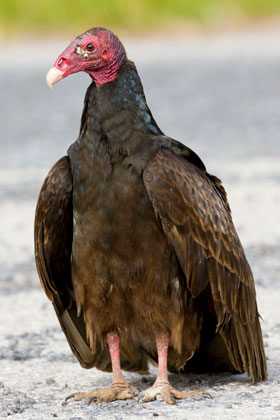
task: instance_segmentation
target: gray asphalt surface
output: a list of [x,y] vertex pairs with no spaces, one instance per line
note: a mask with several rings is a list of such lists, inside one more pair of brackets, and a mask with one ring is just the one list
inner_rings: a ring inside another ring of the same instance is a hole
[[[145,90],[147,99],[154,115],[160,126],[167,134],[184,142],[197,151],[205,161],[220,159],[226,160],[245,159],[256,156],[273,156],[280,154],[279,128],[280,124],[280,56],[276,37],[259,34],[259,38],[247,41],[245,49],[242,37],[228,41],[225,45],[220,42],[202,40],[196,44],[190,41],[160,40],[151,44],[146,39],[141,43],[127,41],[128,56],[136,62]],[[44,82],[46,69],[51,66],[55,58],[69,40],[59,42],[57,47],[47,44],[23,45],[23,52],[17,58],[17,47],[12,45],[4,50],[3,61],[0,65],[0,81],[1,101],[0,105],[1,125],[1,149],[0,164],[2,168],[47,168],[61,156],[77,136],[85,89],[91,81],[87,75],[79,74],[72,76],[55,86],[54,92],[49,89]],[[8,57],[16,58],[12,66],[9,59],[5,59],[5,52]]]
[[[194,401],[181,403],[178,408],[164,409],[160,400],[145,406],[116,404],[111,407],[87,408],[84,404],[61,408],[61,399],[75,388],[97,386],[96,380],[80,369],[69,350],[48,302],[40,288],[33,261],[33,217],[39,189],[48,170],[67,150],[78,134],[85,91],[90,82],[87,75],[77,74],[62,81],[51,92],[45,83],[45,73],[70,40],[3,45],[0,66],[0,267],[0,320],[0,417],[11,415],[23,420],[39,418],[84,419],[105,418],[124,419],[157,417],[161,419],[206,418],[267,418],[280,419],[279,393],[279,389],[280,321],[279,301],[274,290],[279,291],[280,269],[280,196],[280,32],[216,36],[211,38],[188,39],[124,40],[130,58],[136,62],[144,87],[148,103],[158,124],[166,134],[183,142],[198,153],[210,171],[222,178],[227,189],[240,236],[255,275],[261,308],[269,318],[264,326],[266,347],[270,357],[270,381],[253,391],[244,375],[231,376],[227,375],[190,377],[187,382],[188,387],[200,386],[213,391],[214,400],[198,402]],[[109,375],[96,373],[100,385],[109,385]],[[132,383],[137,386],[145,384],[134,374]],[[272,304],[277,306],[274,312],[269,312],[270,295]],[[182,387],[186,380],[173,378]],[[234,401],[234,387],[240,389]],[[210,407],[217,408],[217,417]],[[238,400],[245,406],[244,414]],[[81,377],[88,378],[80,384]]]
[[[223,35],[210,38],[188,39],[164,39],[124,40],[130,58],[136,62],[145,90],[148,103],[159,125],[166,134],[183,142],[199,154],[209,171],[221,177],[229,193],[233,184],[240,181],[244,175],[238,170],[230,171],[237,164],[247,167],[252,166],[251,171],[257,185],[261,180],[270,178],[275,182],[279,181],[277,169],[271,172],[272,167],[279,164],[275,161],[280,155],[280,33],[260,33],[255,34]],[[85,91],[91,80],[84,74],[77,74],[61,82],[51,91],[45,83],[45,73],[70,40],[46,42],[26,41],[20,44],[3,45],[0,66],[0,168],[1,172],[0,187],[0,202],[35,201],[44,177],[52,165],[65,154],[70,144],[77,138]],[[15,247],[8,239],[0,244],[0,262],[13,271],[17,256],[11,261],[7,256],[9,247]],[[32,260],[32,238],[30,234],[28,244],[22,246],[26,251],[23,266],[28,258],[27,268],[21,267],[21,271],[29,268]],[[264,168],[259,175],[255,171],[261,164]],[[14,218],[10,223],[17,224]],[[0,220],[4,227],[6,221]]]

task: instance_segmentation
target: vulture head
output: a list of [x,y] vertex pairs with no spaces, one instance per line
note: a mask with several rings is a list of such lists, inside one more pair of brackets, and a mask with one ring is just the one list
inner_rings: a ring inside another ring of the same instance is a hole
[[82,71],[87,72],[98,86],[116,79],[121,66],[126,60],[126,53],[122,44],[116,36],[110,31],[106,29],[97,27],[89,30],[75,38],[70,44],[56,60],[53,67],[48,71],[46,79],[48,85],[51,87],[60,80],[71,74]]

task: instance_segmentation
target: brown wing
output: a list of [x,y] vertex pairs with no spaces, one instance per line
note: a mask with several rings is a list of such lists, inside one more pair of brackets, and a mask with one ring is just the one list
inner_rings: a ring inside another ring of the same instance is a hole
[[48,297],[52,302],[56,312],[58,319],[74,354],[78,359],[83,367],[89,368],[95,364],[95,357],[92,353],[87,343],[85,327],[82,316],[77,317],[77,308],[75,302],[71,278],[71,259],[73,222],[72,211],[72,176],[69,162],[69,158],[65,156],[58,161],[49,172],[44,182],[39,195],[35,216],[35,257],[37,269],[41,282],[42,286]]
[[[73,220],[72,197],[72,176],[68,157],[64,156],[53,166],[45,180],[39,195],[35,217],[35,255],[37,270],[43,287],[48,297],[52,302],[63,331],[74,354],[84,368],[90,368],[94,366],[105,371],[111,371],[111,358],[107,347],[97,339],[94,354],[90,348],[86,333],[86,329],[83,316],[77,308],[71,278],[71,263]],[[124,369],[130,371],[147,372],[147,356],[140,350],[130,350],[125,353],[121,350],[121,364]]]
[[240,371],[245,371],[252,377],[252,381],[256,382],[266,378],[266,363],[256,301],[256,297],[253,276],[233,224],[225,191],[217,178],[206,173],[184,158],[168,150],[159,152],[146,167],[144,173],[144,181],[155,211],[161,222],[164,231],[170,243],[173,247],[184,271],[188,288],[194,298],[200,295],[209,283],[217,319],[217,330],[223,338],[227,347],[231,360],[236,369]]

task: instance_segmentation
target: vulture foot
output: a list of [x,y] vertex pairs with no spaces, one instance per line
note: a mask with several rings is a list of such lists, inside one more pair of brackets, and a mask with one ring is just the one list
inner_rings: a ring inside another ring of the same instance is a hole
[[117,400],[121,400],[130,399],[134,396],[138,395],[138,389],[130,385],[126,382],[121,382],[117,383],[113,383],[110,387],[91,391],[78,393],[74,395],[74,400],[78,401],[84,399],[90,399],[90,403],[98,404],[102,402],[111,402]]
[[147,402],[155,400],[158,395],[160,395],[166,403],[171,404],[175,404],[177,398],[178,399],[183,399],[190,398],[194,395],[202,395],[199,391],[189,392],[179,391],[173,388],[170,384],[171,383],[161,382],[163,383],[158,382],[160,383],[156,383],[151,387],[144,391],[144,395],[140,401],[143,402]]

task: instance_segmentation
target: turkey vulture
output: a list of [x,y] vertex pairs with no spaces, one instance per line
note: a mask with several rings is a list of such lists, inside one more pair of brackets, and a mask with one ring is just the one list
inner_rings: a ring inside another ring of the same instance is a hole
[[191,393],[175,390],[168,381],[167,371],[203,372],[216,371],[247,372],[254,383],[265,379],[267,372],[253,276],[233,224],[225,190],[217,177],[209,174],[200,158],[189,148],[165,135],[157,125],[146,102],[141,82],[134,63],[128,60],[123,45],[113,33],[103,28],[94,28],[77,37],[57,59],[47,75],[47,82],[50,86],[69,75],[81,71],[87,72],[93,80],[86,93],[78,139],[70,146],[67,154],[52,167],[43,184],[38,200],[35,219],[35,252],[37,268],[42,285],[55,310],[61,326],[74,354],[84,368],[95,368],[113,372],[113,384],[108,388],[75,394],[74,399],[91,398],[96,402],[131,398],[139,392],[123,378],[121,369],[141,373],[147,373],[149,361],[158,362],[158,374],[154,385],[144,392],[143,401],[150,401],[160,394],[167,403],[174,403],[174,398],[187,398]]

